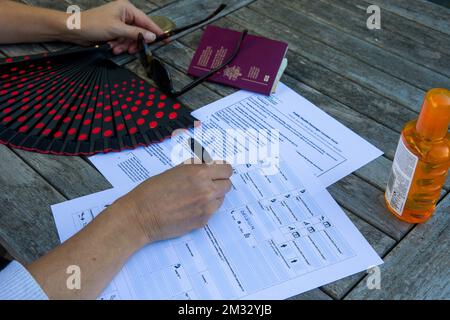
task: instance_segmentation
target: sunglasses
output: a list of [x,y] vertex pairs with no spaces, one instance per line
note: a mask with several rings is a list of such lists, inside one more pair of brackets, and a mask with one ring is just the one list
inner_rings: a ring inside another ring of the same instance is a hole
[[[222,69],[231,62],[237,55],[240,49],[242,43],[248,31],[244,29],[233,51],[225,60],[222,64],[212,69],[205,74],[197,78],[192,82],[179,90],[174,89],[171,76],[164,64],[157,58],[153,55],[141,32],[138,36],[139,54],[140,60],[145,69],[147,76],[154,81],[161,91],[173,97],[180,96],[203,82],[214,74]],[[214,12],[204,19],[200,21],[175,29],[167,31],[156,38],[155,42],[164,40],[174,35],[199,25],[209,20],[225,8],[226,5],[221,4]]]

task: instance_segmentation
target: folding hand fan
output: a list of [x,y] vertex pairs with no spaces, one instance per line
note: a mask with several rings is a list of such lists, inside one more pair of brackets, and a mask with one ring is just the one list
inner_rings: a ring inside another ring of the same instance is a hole
[[129,149],[159,141],[170,135],[173,130],[194,125],[188,109],[172,98],[167,96],[125,68],[118,66],[108,59],[112,55],[108,44],[89,48],[78,48],[55,53],[0,59],[0,143],[25,150],[64,155],[84,155]]

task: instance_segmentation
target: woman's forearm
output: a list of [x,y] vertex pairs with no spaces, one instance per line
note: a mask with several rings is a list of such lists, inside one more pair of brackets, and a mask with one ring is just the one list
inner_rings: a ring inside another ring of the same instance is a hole
[[[146,14],[126,0],[109,2],[102,6],[80,12],[79,20],[75,19],[65,12],[34,7],[7,0],[0,0],[0,43],[13,43],[59,41],[71,42],[80,45],[92,45],[101,42],[109,42],[115,54],[126,52],[133,54],[138,51],[137,35],[141,32],[148,43],[154,41],[156,36],[164,33]],[[70,17],[69,24],[70,28],[67,27],[67,21]],[[75,25],[71,25],[78,21],[80,25]]]
[[64,12],[41,8],[34,7],[19,3],[6,0],[0,0],[0,43],[36,42],[53,41],[62,40],[67,32],[66,21],[68,15]]
[[[45,256],[26,267],[50,298],[65,299],[77,298],[86,299],[96,298],[133,253],[146,244],[165,239],[178,237],[198,228],[204,227],[210,217],[222,204],[226,193],[230,190],[232,185],[230,179],[233,172],[231,165],[217,164],[182,164],[153,177],[142,183],[99,215],[81,231]],[[67,268],[73,265],[78,266],[81,272],[81,289],[71,289],[67,287]],[[193,163],[194,159],[188,160]]]
[[[142,233],[134,228],[134,224],[127,213],[126,205],[121,205],[120,200],[102,213],[81,231],[48,254],[26,267],[41,286],[50,299],[95,299],[112,279],[131,255],[149,240],[145,237],[140,237]],[[80,272],[80,285],[79,289],[67,285],[67,280],[71,275],[69,266],[75,266]]]

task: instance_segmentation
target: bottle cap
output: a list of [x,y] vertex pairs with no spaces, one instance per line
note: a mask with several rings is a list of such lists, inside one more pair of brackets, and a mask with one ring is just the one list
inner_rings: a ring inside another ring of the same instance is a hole
[[416,129],[418,133],[427,139],[435,140],[445,138],[448,132],[448,128],[450,123],[450,90],[440,88],[436,88],[428,91],[426,94],[418,120],[417,119]]

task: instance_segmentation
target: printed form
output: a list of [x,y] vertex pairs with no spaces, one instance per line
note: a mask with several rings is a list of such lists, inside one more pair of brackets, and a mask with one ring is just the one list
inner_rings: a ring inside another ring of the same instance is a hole
[[[371,161],[380,156],[382,152],[285,85],[280,83],[275,94],[269,96],[261,95],[245,91],[240,91],[210,104],[193,112],[193,116],[201,121],[203,132],[214,132],[222,136],[226,135],[226,130],[233,129],[237,132],[243,132],[250,139],[249,128],[257,132],[261,130],[279,130],[279,153],[287,161],[303,163],[320,181],[326,187],[337,181]],[[150,177],[149,171],[155,174],[162,172],[177,164],[172,162],[170,155],[174,144],[173,138],[160,143],[129,151],[93,156],[88,159],[94,164],[113,186],[120,186],[131,183],[138,183]],[[226,155],[216,151],[233,149],[235,153],[243,152],[248,146],[238,146],[234,148],[226,148],[222,145],[218,145],[216,140],[209,136],[201,139],[201,143],[212,155],[214,159],[226,159]],[[256,137],[252,143],[258,144]]]
[[[367,269],[383,262],[317,179],[301,166],[291,166],[281,159],[276,175],[265,175],[263,168],[257,165],[236,165],[232,178],[233,189],[227,194],[223,205],[213,216],[207,226],[181,237],[147,245],[132,256],[98,299],[284,299]],[[85,226],[105,208],[130,189],[132,185],[121,189],[117,188],[90,195],[52,206],[53,214],[61,241],[65,241]],[[148,167],[149,176],[157,173]]]

